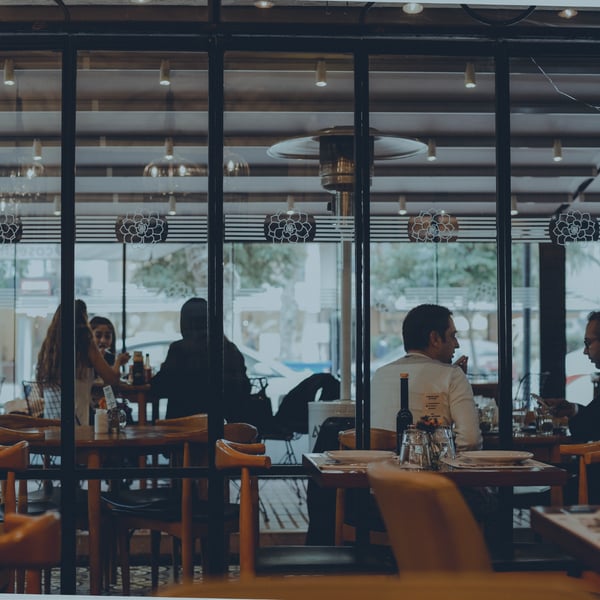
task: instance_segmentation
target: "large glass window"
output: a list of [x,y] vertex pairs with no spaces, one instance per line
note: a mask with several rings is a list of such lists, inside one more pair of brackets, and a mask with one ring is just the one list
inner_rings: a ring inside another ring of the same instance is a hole
[[[352,243],[354,226],[351,202],[353,183],[353,78],[352,57],[340,55],[227,53],[226,58],[225,87],[224,209],[225,217],[225,265],[224,306],[226,334],[244,351],[251,376],[267,375],[273,410],[276,414],[282,396],[313,373],[329,372],[341,379],[341,397],[348,400],[352,397],[353,324]],[[314,443],[320,422],[309,433],[308,450]]]
[[402,323],[407,312],[417,305],[431,303],[444,305],[453,312],[460,348],[456,350],[455,359],[464,353],[468,358],[468,375],[472,382],[498,381],[498,343],[497,330],[495,213],[494,80],[492,61],[481,57],[474,61],[470,57],[378,56],[370,60],[370,123],[374,131],[374,159],[371,197],[371,375],[378,368],[403,356]]
[[0,93],[3,140],[0,149],[0,265],[1,311],[4,335],[0,344],[1,382],[0,401],[7,403],[5,410],[27,411],[21,382],[34,377],[38,350],[48,323],[45,317],[55,309],[60,290],[60,248],[55,209],[60,206],[61,132],[61,57],[59,53],[37,51],[4,53],[4,85],[0,86]]

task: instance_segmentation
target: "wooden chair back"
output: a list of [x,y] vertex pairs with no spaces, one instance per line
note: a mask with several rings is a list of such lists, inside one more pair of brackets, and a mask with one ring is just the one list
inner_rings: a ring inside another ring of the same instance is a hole
[[589,504],[588,479],[587,468],[589,464],[600,462],[600,441],[598,442],[592,442],[577,444],[561,444],[559,450],[561,457],[575,456],[578,457],[578,504]]
[[[371,449],[378,450],[396,450],[396,435],[394,431],[378,428],[370,428],[370,443]],[[354,428],[339,432],[338,438],[341,449],[356,449],[356,430]]]
[[[346,490],[339,488],[336,493],[335,545],[341,545],[347,542],[354,542],[356,539],[356,527],[345,522],[346,510]],[[370,428],[370,447],[374,450],[396,450],[396,432],[380,428]],[[356,430],[352,428],[340,432],[338,437],[340,449],[356,449]],[[372,528],[369,533],[369,537],[370,543],[385,546],[389,545],[389,540],[385,531],[378,531]]]
[[437,597],[447,600],[537,600],[590,600],[594,596],[580,580],[560,574],[517,572],[511,573],[425,573],[405,574],[401,576],[339,575],[302,576],[293,578],[283,576],[264,578],[256,578],[250,581],[205,581],[189,585],[171,585],[159,590],[158,596],[181,598],[268,598],[279,600],[330,600],[336,598],[347,600],[364,600],[371,597],[380,600],[396,600],[406,598],[413,600],[430,600]]
[[48,568],[60,565],[61,553],[61,532],[60,517],[57,512],[48,512],[40,516],[27,516],[14,513],[5,515],[4,526],[4,532],[0,537],[0,564],[10,569],[25,570],[25,592],[29,594],[41,594],[42,570]]
[[205,413],[197,413],[197,414],[181,417],[166,419],[158,419],[155,421],[155,425],[165,426],[190,427],[197,429],[207,429],[208,425],[208,415]]
[[381,462],[370,464],[367,469],[370,484],[384,519],[399,572],[403,574],[415,571],[457,572],[490,571],[491,567],[488,551],[482,532],[460,492],[454,483],[442,475],[424,472],[412,472],[399,469],[393,464]]
[[258,521],[258,479],[251,471],[255,469],[267,469],[271,467],[271,458],[265,455],[265,446],[261,443],[248,444],[235,442],[225,439],[221,439],[216,441],[215,458],[216,469],[241,469],[240,496],[239,529],[239,549],[240,575],[244,580],[255,576],[255,555],[259,540]]
[[[27,470],[29,463],[29,443],[25,440],[20,440],[10,445],[4,445],[0,446],[0,470],[7,470],[7,476],[3,484],[4,514],[15,513],[17,509],[16,480],[16,473]],[[26,487],[24,493],[20,488],[19,495],[19,506],[22,502],[21,495],[26,492]],[[6,440],[1,440],[0,444],[6,444]],[[23,480],[25,487],[27,482]],[[26,494],[25,496],[25,505],[26,503]]]

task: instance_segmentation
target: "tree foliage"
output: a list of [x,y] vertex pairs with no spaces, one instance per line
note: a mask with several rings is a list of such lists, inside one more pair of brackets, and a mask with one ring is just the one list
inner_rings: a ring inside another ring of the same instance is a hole
[[[243,288],[262,288],[268,285],[282,287],[287,282],[298,277],[298,270],[303,264],[305,254],[301,246],[289,244],[245,243],[226,246],[224,253],[224,282]],[[208,258],[206,245],[194,245],[179,249],[169,254],[155,258],[139,265],[132,277],[132,282],[163,293],[169,296],[192,296],[200,289],[207,289]]]

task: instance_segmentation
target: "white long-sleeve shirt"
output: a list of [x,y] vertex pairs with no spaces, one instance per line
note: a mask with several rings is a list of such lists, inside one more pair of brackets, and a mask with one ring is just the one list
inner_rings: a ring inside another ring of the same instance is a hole
[[482,440],[477,409],[474,401],[472,388],[461,368],[450,364],[443,363],[420,353],[414,352],[406,355],[400,359],[378,369],[374,375],[371,384],[371,426],[396,431],[396,415],[400,407],[400,373],[409,373],[409,407],[415,424],[424,416],[435,416],[442,424],[454,427],[455,439],[457,450],[479,449],[482,445]]

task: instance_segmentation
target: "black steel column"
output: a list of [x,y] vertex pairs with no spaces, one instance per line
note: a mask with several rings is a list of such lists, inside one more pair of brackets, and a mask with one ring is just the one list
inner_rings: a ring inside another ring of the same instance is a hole
[[496,156],[497,202],[496,212],[497,228],[497,258],[499,362],[499,421],[500,443],[503,448],[509,448],[512,443],[512,288],[511,219],[510,210],[511,206],[510,113],[509,59],[506,44],[500,44],[496,56],[495,84],[496,88]]
[[[496,133],[496,163],[497,203],[496,210],[497,232],[498,331],[499,339],[499,431],[501,448],[508,448],[512,446],[512,288],[511,219],[511,173],[510,150],[511,135],[510,128],[510,88],[509,81],[510,73],[507,46],[501,42],[495,55],[496,117],[495,121]],[[512,558],[512,488],[500,488],[500,505],[497,529],[499,535],[495,549],[502,558]]]
[[[224,54],[220,38],[216,36],[211,39],[209,51],[209,123],[208,156],[209,171],[208,178],[208,333],[209,354],[208,366],[209,380],[208,384],[209,398],[213,399],[209,409],[208,427],[209,431],[209,460],[210,470],[208,495],[209,503],[208,539],[210,551],[207,555],[207,569],[210,575],[225,572],[223,478],[222,473],[214,468],[214,442],[223,435],[224,404],[223,375],[223,355],[224,351],[223,336],[223,252],[224,230],[223,201],[223,160]],[[197,392],[205,394],[206,389]]]
[[355,368],[356,430],[357,448],[370,448],[370,386],[369,376],[370,354],[370,274],[369,263],[370,257],[369,238],[370,207],[369,198],[372,155],[370,147],[369,128],[369,62],[368,53],[359,51],[354,56],[355,106],[355,158],[356,162],[354,204],[355,226],[355,322],[356,347]]
[[75,454],[75,418],[74,407],[75,385],[75,333],[74,316],[75,264],[75,176],[76,112],[76,53],[70,37],[67,36],[62,58],[62,124],[61,157],[61,330],[61,405],[61,508],[62,530],[61,555],[61,594],[72,595],[76,594],[76,529],[75,525],[77,480]]

